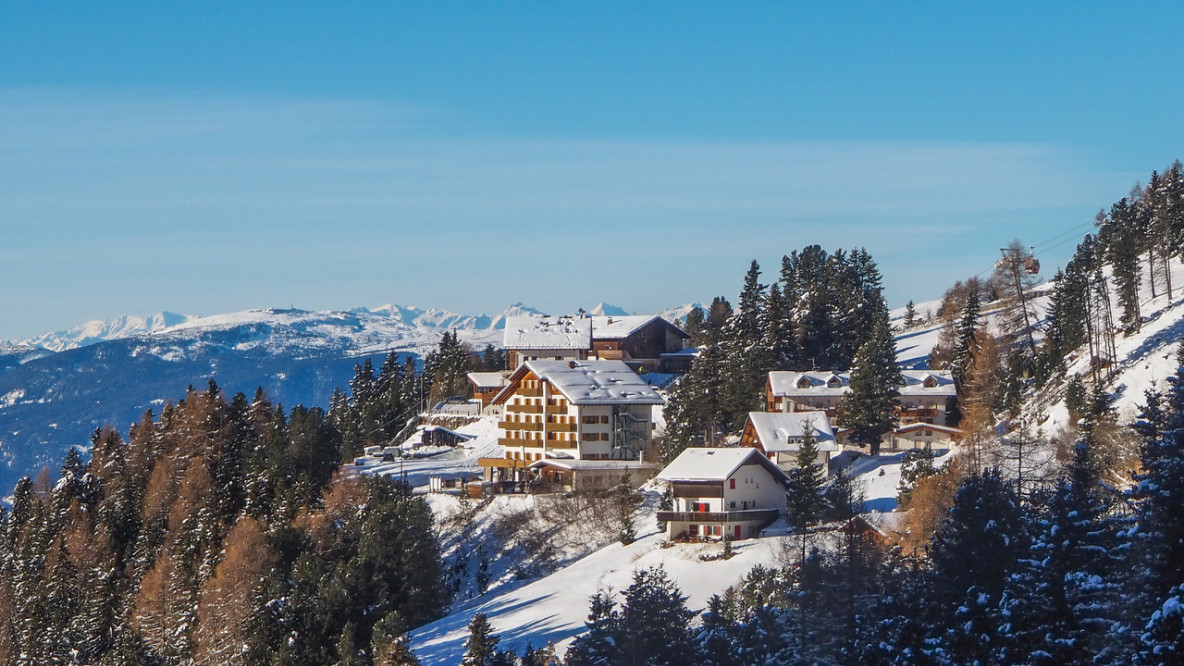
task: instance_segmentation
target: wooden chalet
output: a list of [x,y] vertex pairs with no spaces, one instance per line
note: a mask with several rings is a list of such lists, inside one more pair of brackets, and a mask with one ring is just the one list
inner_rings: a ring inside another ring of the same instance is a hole
[[740,441],[740,446],[756,448],[785,472],[798,467],[798,457],[802,440],[808,426],[813,433],[818,453],[817,461],[823,465],[823,475],[828,474],[831,458],[840,452],[841,448],[824,411],[774,413],[756,412],[749,413]]
[[659,316],[592,316],[592,343],[591,356],[605,360],[619,360],[647,372],[663,370],[663,356],[682,351],[690,337],[685,331]]

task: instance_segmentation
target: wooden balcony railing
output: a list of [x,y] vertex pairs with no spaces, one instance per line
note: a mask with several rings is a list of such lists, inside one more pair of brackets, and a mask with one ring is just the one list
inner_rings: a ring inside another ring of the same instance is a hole
[[764,510],[745,510],[720,512],[698,511],[657,511],[657,520],[669,522],[715,523],[729,523],[751,521],[758,521],[771,522],[779,517],[779,512],[775,509],[766,509]]
[[526,397],[542,397],[543,393],[543,389],[541,387],[537,388],[528,388],[520,386],[519,387],[514,394]]
[[540,432],[544,430],[544,425],[546,431],[560,433],[576,432],[577,426],[571,423],[549,423],[506,421],[498,421],[498,428],[508,431],[523,431]]
[[543,407],[535,405],[522,405],[508,404],[506,407],[506,412],[518,413],[539,414],[543,413]]

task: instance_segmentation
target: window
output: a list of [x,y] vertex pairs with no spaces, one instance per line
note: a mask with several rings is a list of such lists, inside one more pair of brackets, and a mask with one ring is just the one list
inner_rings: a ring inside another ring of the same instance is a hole
[[609,422],[609,418],[606,414],[600,417],[600,421],[603,424],[608,424]]
[[[731,478],[730,480],[729,478],[729,488],[733,490],[736,488],[736,483],[735,478]],[[734,502],[733,505],[734,507]]]
[[584,433],[582,436],[583,441],[595,441],[599,439],[596,433]]
[[798,380],[797,385],[797,389],[808,389],[810,386],[810,382],[808,378],[804,376]]
[[600,440],[603,441],[608,441],[609,438],[608,433],[600,433]]
[[586,415],[582,417],[582,423],[586,425],[589,424],[596,424],[599,420],[597,416],[590,416]]

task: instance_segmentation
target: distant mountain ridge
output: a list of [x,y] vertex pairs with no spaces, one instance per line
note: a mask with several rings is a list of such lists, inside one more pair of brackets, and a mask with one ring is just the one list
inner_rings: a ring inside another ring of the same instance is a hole
[[147,317],[127,315],[107,320],[93,320],[68,329],[47,333],[16,343],[18,345],[40,348],[55,352],[59,352],[113,339],[118,339],[161,330],[195,319],[190,315],[183,315],[165,311]]
[[[0,343],[0,487],[11,487],[19,476],[36,473],[42,464],[56,470],[69,446],[87,447],[92,431],[108,424],[123,432],[148,409],[158,413],[166,403],[183,399],[187,385],[202,388],[213,378],[225,392],[251,394],[260,386],[274,402],[326,407],[335,388],[347,388],[355,365],[369,356],[377,367],[389,352],[421,358],[437,346],[444,331],[456,330],[460,338],[478,351],[488,344],[500,347],[507,316],[542,315],[541,311],[517,302],[497,315],[465,315],[440,309],[398,305],[317,312],[293,309],[261,309],[201,317],[164,312],[146,317],[125,316],[44,334],[19,343]],[[624,310],[601,304],[600,311],[614,313]]]

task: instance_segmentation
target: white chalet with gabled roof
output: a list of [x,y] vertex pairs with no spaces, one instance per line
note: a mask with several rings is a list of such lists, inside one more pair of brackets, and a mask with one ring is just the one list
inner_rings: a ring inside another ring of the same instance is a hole
[[524,480],[524,469],[533,462],[551,458],[565,458],[577,460],[639,460],[651,448],[653,429],[653,408],[666,402],[655,390],[622,361],[584,360],[532,360],[522,364],[510,376],[507,384],[490,403],[505,410],[499,424],[499,443],[504,449],[504,458],[481,458],[478,463],[487,469],[490,480]]
[[780,468],[787,472],[798,467],[800,448],[807,426],[813,432],[818,453],[816,461],[823,465],[823,474],[827,474],[831,457],[842,451],[825,412],[821,411],[803,412],[779,412],[775,413],[755,412],[749,413],[740,441],[740,446],[756,448],[764,454]]
[[657,478],[666,481],[673,493],[673,510],[656,512],[658,520],[667,522],[667,539],[692,538],[737,539],[759,536],[760,530],[786,513],[786,487],[789,481],[785,473],[757,449],[749,447],[733,448],[687,448],[658,474]]

